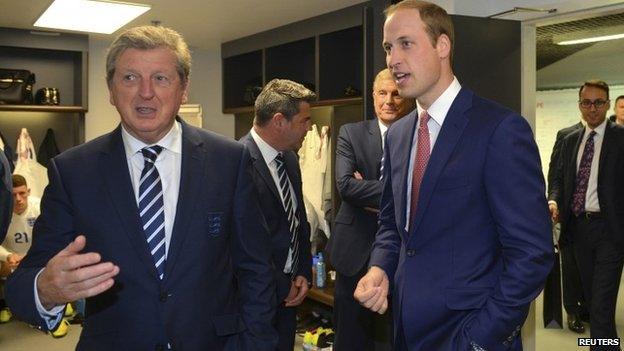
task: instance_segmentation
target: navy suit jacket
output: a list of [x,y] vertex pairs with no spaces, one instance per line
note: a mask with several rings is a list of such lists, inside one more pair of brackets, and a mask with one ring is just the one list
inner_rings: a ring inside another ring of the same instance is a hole
[[[335,173],[337,188],[342,200],[340,207],[335,219],[334,229],[327,245],[330,261],[338,272],[347,276],[353,276],[363,269],[367,263],[372,247],[377,229],[377,214],[364,208],[378,209],[382,191],[382,183],[379,179],[380,162],[382,155],[382,142],[378,119],[346,124],[340,128],[336,150]],[[362,175],[363,180],[356,180],[353,175],[356,170]]]
[[571,133],[579,129],[584,129],[583,123],[579,122],[573,125],[562,129],[557,132],[555,143],[552,152],[548,170],[547,181],[548,179],[547,190],[548,200],[552,200],[556,201],[553,196],[553,184],[558,181],[561,177],[561,146],[565,137]]
[[110,261],[121,267],[114,286],[105,293],[86,299],[86,318],[77,350],[153,350],[169,343],[174,350],[273,350],[277,339],[272,326],[274,292],[266,227],[262,219],[251,179],[249,155],[244,146],[230,139],[182,123],[182,163],[179,196],[164,278],[159,279],[143,233],[128,168],[120,127],[111,133],[60,154],[51,161],[49,169],[50,185],[46,188],[41,205],[42,213],[34,227],[34,243],[27,256],[10,278],[6,288],[6,297],[13,313],[29,323],[46,327],[35,308],[33,288],[35,276],[48,261],[79,234],[86,235],[86,252],[98,252],[104,261]]
[[[624,248],[624,186],[622,181],[624,177],[624,128],[610,121],[607,121],[599,159],[598,172],[598,198],[601,211],[607,222],[607,231],[615,242]],[[585,128],[581,128],[569,134],[563,139],[561,147],[560,176],[554,179],[552,188],[551,199],[556,201],[560,212],[561,232],[562,240],[572,240],[569,232],[570,222],[573,216],[571,208],[577,173],[577,157],[584,133]]]
[[4,153],[0,152],[0,243],[3,242],[5,237],[12,217],[13,205],[12,185],[11,170],[10,165],[7,158],[5,157]]
[[393,312],[397,332],[403,329],[408,350],[437,350],[442,351],[469,350],[471,341],[490,351],[505,350],[521,350],[521,340],[518,335],[527,315],[530,303],[537,297],[551,268],[553,259],[550,223],[538,150],[528,123],[518,114],[462,88],[451,106],[433,148],[421,185],[417,210],[408,232],[405,228],[406,193],[410,151],[417,121],[417,111],[413,112],[392,125],[386,138],[384,176],[386,180],[381,202],[380,224],[370,262],[386,271],[393,286]]
[[[258,147],[250,133],[239,140],[248,147],[253,166],[252,178],[257,190],[262,213],[267,223],[270,235],[272,256],[277,292],[277,303],[280,304],[287,296],[291,286],[291,276],[283,273],[286,262],[292,236],[289,227],[290,225],[277,188],[271,175],[268,167]],[[286,171],[294,189],[297,202],[297,213],[299,220],[298,238],[299,244],[299,251],[298,266],[296,270],[296,275],[302,275],[311,283],[311,263],[310,227],[307,218],[303,200],[301,174],[297,156],[294,152],[284,152]]]

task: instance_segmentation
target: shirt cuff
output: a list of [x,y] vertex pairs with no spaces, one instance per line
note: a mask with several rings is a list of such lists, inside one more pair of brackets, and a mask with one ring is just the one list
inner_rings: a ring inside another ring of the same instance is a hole
[[54,307],[50,310],[46,310],[42,305],[40,301],[37,289],[37,282],[40,274],[42,273],[43,269],[41,269],[35,277],[34,284],[34,297],[37,310],[40,316],[45,322],[47,326],[48,330],[54,330],[61,321],[64,315],[65,305],[59,305]]
[[557,202],[553,200],[549,200],[548,202],[548,206],[549,205],[553,204],[557,206]]

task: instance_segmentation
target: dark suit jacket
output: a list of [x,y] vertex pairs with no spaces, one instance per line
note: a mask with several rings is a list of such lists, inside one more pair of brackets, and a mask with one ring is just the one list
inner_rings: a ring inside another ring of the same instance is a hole
[[539,295],[553,262],[551,227],[545,196],[545,187],[537,148],[529,125],[520,115],[462,88],[452,104],[435,143],[422,181],[417,210],[407,232],[405,228],[406,190],[410,152],[417,121],[417,111],[412,112],[392,125],[386,137],[384,177],[385,183],[381,202],[380,225],[369,264],[383,268],[393,284],[393,312],[396,330],[403,328],[409,351],[444,351],[469,350],[471,341],[490,351],[522,349],[519,331],[526,318],[530,303]]
[[4,153],[0,152],[0,244],[4,241],[12,216],[13,204],[11,170],[10,165]]
[[54,130],[50,128],[46,131],[44,139],[39,147],[37,154],[37,162],[47,168],[51,159],[60,153],[55,137]]
[[41,205],[42,213],[34,227],[34,243],[27,256],[9,280],[6,289],[6,297],[13,313],[29,323],[46,327],[36,310],[33,289],[35,276],[53,255],[65,247],[79,234],[86,235],[86,252],[98,252],[104,261],[110,261],[121,267],[112,289],[86,300],[86,318],[77,350],[151,350],[170,341],[173,350],[273,350],[277,338],[270,322],[273,316],[274,288],[272,284],[267,232],[261,216],[251,178],[249,156],[244,146],[232,140],[188,125],[182,122],[182,152],[180,190],[164,279],[159,279],[143,233],[128,168],[120,127],[111,133],[62,153],[51,161],[49,169],[50,185],[46,188]]
[[579,122],[573,125],[562,129],[557,132],[555,143],[552,152],[550,160],[547,178],[548,182],[547,187],[548,200],[557,201],[552,198],[552,192],[553,184],[557,181],[556,178],[560,178],[561,166],[561,145],[564,137],[573,132],[579,129],[583,129],[583,123]]
[[[598,198],[601,211],[607,220],[609,233],[614,241],[624,247],[624,128],[623,128],[607,120],[604,138],[602,142],[598,171]],[[557,202],[560,213],[560,219],[562,227],[561,235],[570,241],[569,232],[569,227],[572,216],[571,205],[577,172],[577,156],[584,132],[584,128],[575,131],[564,138],[561,148],[561,177],[555,179],[553,184],[551,198]]]
[[[291,284],[290,276],[282,273],[286,262],[292,236],[290,232],[288,219],[282,203],[278,188],[276,187],[267,165],[258,147],[250,133],[239,140],[248,147],[253,166],[252,178],[259,196],[259,201],[262,205],[261,210],[268,226],[271,243],[272,258],[274,266],[274,273],[277,285],[277,303],[281,303],[288,294]],[[297,202],[297,212],[299,220],[299,229],[298,237],[299,243],[297,275],[304,276],[311,283],[311,263],[310,227],[307,219],[302,192],[301,172],[296,154],[291,151],[284,153],[286,169],[289,178],[294,189]]]
[[[377,229],[377,214],[365,209],[365,207],[378,209],[382,190],[382,183],[379,179],[380,162],[382,154],[382,141],[377,119],[346,124],[341,127],[337,141],[335,167],[335,176],[338,190],[342,200],[339,211],[336,216],[334,229],[327,245],[330,260],[337,271],[346,276],[353,276],[365,266],[368,260]],[[356,170],[365,178],[357,181],[353,175]]]

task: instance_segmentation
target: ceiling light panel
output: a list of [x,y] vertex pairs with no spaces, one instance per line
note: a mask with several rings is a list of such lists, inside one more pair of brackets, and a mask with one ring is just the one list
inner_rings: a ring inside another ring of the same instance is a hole
[[106,34],[110,34],[150,9],[149,5],[127,3],[111,1],[77,0],[55,0],[39,18],[34,24],[35,27],[49,28]]

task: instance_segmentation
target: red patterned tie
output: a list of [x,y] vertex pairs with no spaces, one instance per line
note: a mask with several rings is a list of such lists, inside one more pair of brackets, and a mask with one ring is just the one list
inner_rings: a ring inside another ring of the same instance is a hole
[[419,120],[417,147],[413,164],[414,164],[412,177],[411,192],[410,217],[410,223],[411,223],[416,213],[420,187],[430,155],[430,137],[427,123],[430,118],[427,112],[423,110],[420,115]]

